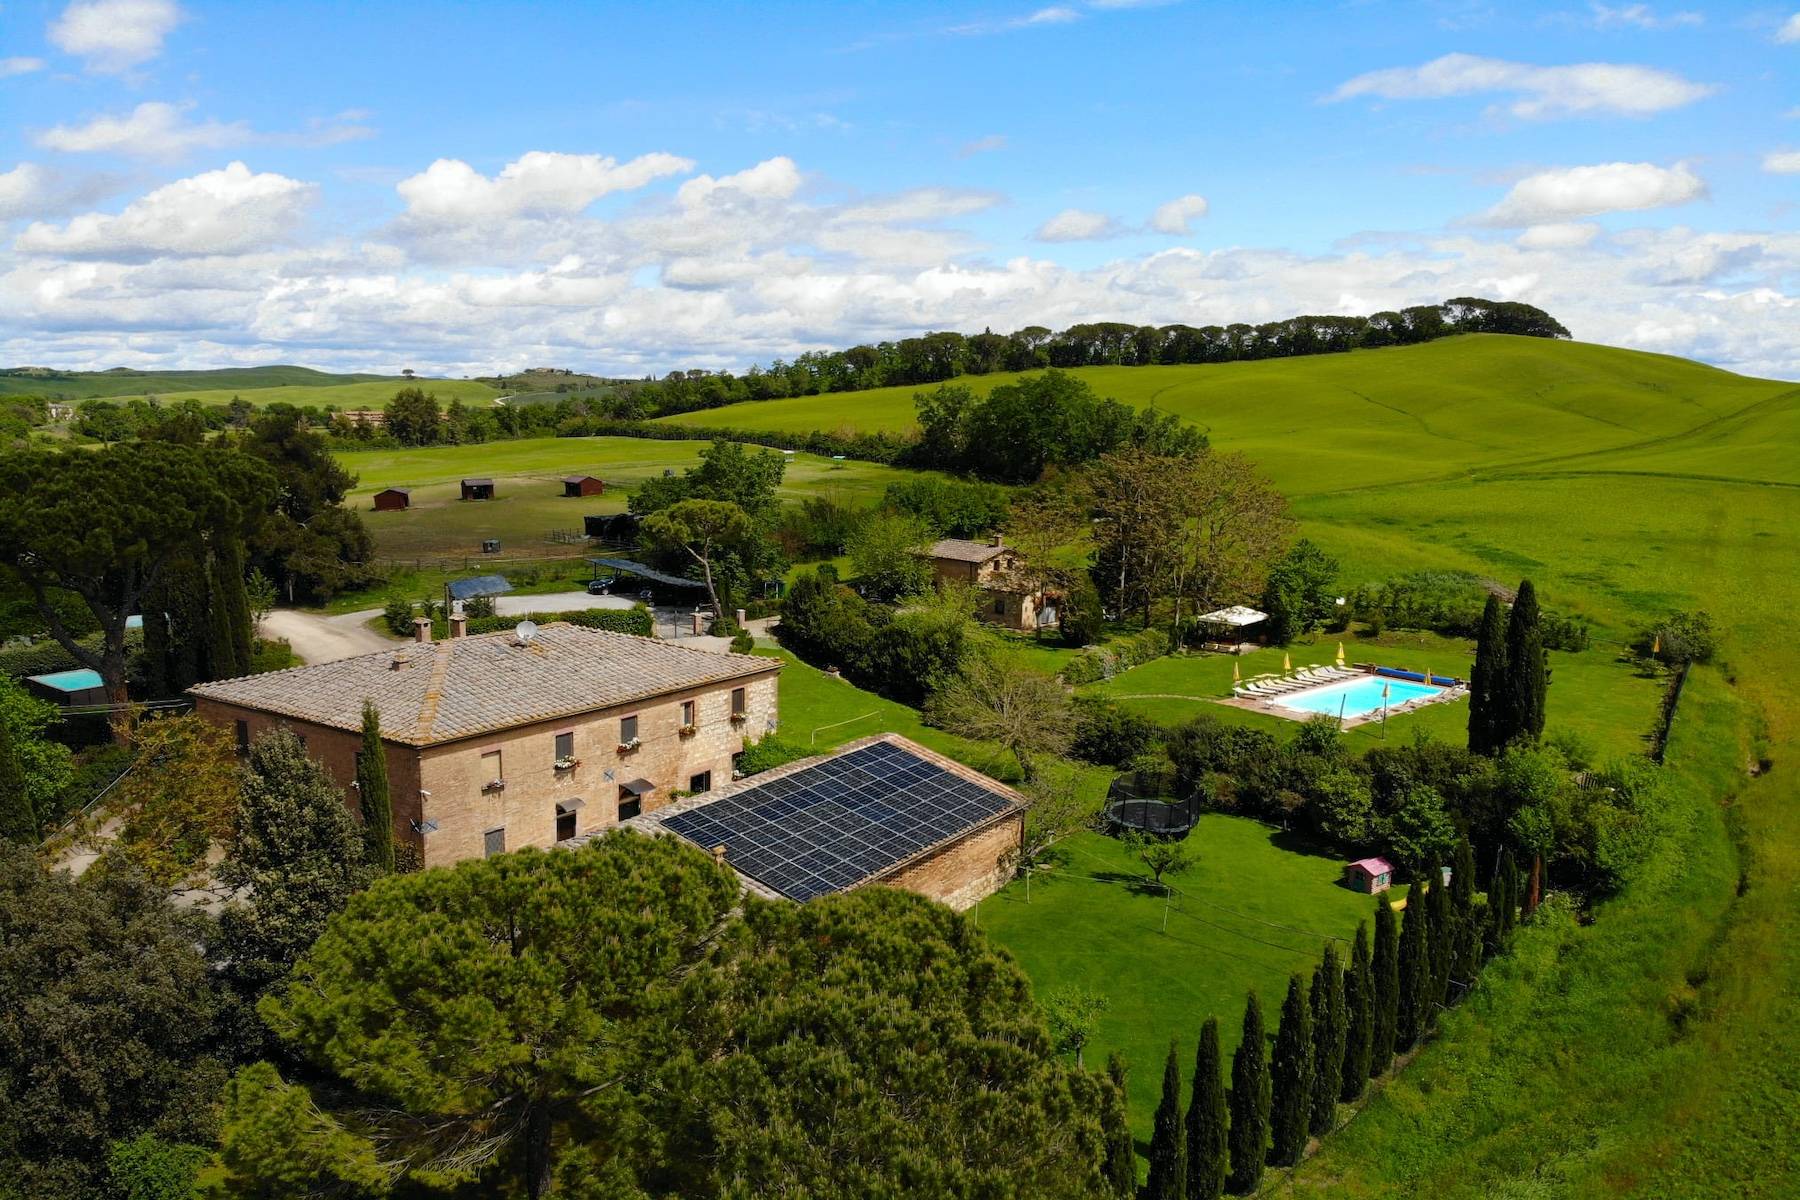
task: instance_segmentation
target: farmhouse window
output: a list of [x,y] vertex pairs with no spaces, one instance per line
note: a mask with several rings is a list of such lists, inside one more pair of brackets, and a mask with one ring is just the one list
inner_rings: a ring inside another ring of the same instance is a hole
[[707,771],[691,776],[689,784],[689,791],[695,793],[703,793],[711,790],[711,772]]
[[696,703],[693,699],[681,702],[680,717],[680,724],[685,727],[693,727],[696,723]]
[[731,715],[739,717],[744,716],[747,711],[747,693],[745,687],[737,687],[731,691]]
[[247,721],[238,718],[234,723],[237,752],[241,754],[248,752],[250,745],[250,737]]
[[574,758],[574,734],[572,730],[555,734],[554,743],[554,759],[559,764],[567,762]]
[[484,835],[484,856],[491,857],[505,852],[505,827],[501,827],[486,831]]

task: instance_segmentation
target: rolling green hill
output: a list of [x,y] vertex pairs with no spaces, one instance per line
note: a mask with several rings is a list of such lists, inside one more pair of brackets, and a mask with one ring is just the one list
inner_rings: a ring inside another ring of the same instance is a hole
[[[1249,453],[1293,495],[1441,476],[1447,472],[1535,459],[1550,453],[1611,449],[1685,432],[1711,418],[1731,415],[1793,385],[1750,379],[1686,360],[1602,346],[1499,335],[1470,335],[1417,346],[1344,354],[1201,366],[1079,368],[1074,371],[1099,393],[1129,404],[1171,412],[1206,429],[1216,446]],[[819,430],[898,431],[914,427],[913,386],[740,404],[662,418],[667,423],[788,432]],[[1000,373],[957,380],[981,394],[1018,376]]]
[[[1247,452],[1292,499],[1304,532],[1341,559],[1350,584],[1413,568],[1460,568],[1508,581],[1529,575],[1552,604],[1596,620],[1598,654],[1674,608],[1705,607],[1724,632],[1723,662],[1691,677],[1672,736],[1667,768],[1678,835],[1658,865],[1584,923],[1545,924],[1449,1020],[1443,1036],[1297,1172],[1270,1183],[1281,1194],[1312,1196],[1754,1196],[1788,1194],[1800,1172],[1800,1074],[1800,720],[1800,386],[1746,378],[1675,358],[1596,346],[1476,335],[1404,349],[1217,366],[1083,369],[1100,394],[1173,412],[1206,428],[1219,449]],[[778,431],[907,429],[914,387],[750,404],[668,418],[672,422]],[[1585,702],[1574,678],[1550,691],[1550,716]],[[963,380],[984,391],[1007,376]]]
[[333,374],[296,366],[279,366],[182,371],[141,372],[122,368],[96,372],[63,372],[34,368],[0,368],[0,394],[39,394],[55,399],[126,398],[153,395],[165,401],[193,398],[205,404],[228,403],[235,395],[258,405],[279,401],[312,406],[360,407],[386,402],[399,388],[413,384],[437,393],[440,398],[487,399],[499,394],[484,384],[466,380],[412,379],[374,374]]

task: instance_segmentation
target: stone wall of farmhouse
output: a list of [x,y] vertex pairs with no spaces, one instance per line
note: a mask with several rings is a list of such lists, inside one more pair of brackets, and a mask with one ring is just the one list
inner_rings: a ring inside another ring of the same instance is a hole
[[[557,805],[575,812],[571,835],[601,831],[617,823],[621,785],[644,778],[655,786],[640,802],[643,813],[656,810],[709,774],[712,788],[731,782],[733,755],[777,727],[777,676],[770,674],[675,693],[649,701],[422,748],[388,744],[387,751],[396,838],[421,848],[424,866],[438,866],[485,854],[488,832],[501,830],[504,849],[553,846],[558,839]],[[361,735],[198,697],[196,713],[229,728],[243,719],[251,737],[282,724],[306,739],[308,753],[323,765],[357,808],[352,783]],[[573,733],[574,767],[556,770],[556,734]],[[636,715],[639,747],[620,751],[622,719]],[[731,720],[732,690],[745,688],[746,710],[743,721]],[[694,702],[695,732],[681,734],[683,701]],[[413,823],[436,822],[437,828],[421,839]],[[498,778],[505,787],[488,788]]]
[[[777,680],[774,674],[675,693],[643,704],[619,706],[569,719],[537,724],[423,749],[421,770],[427,814],[439,827],[427,840],[426,865],[435,865],[483,855],[489,831],[504,830],[504,849],[553,846],[557,840],[557,805],[574,810],[575,820],[562,831],[569,836],[602,831],[618,822],[621,786],[642,778],[656,786],[641,799],[641,812],[650,812],[672,801],[674,792],[691,790],[698,776],[709,774],[712,788],[731,782],[732,756],[777,726]],[[573,733],[574,768],[556,770],[556,734]],[[637,716],[637,749],[620,751],[623,718]],[[746,720],[732,722],[731,691],[739,685],[746,689]],[[680,733],[683,701],[695,703],[695,733]],[[495,753],[504,789],[484,790],[494,779]]]
[[1016,851],[1022,842],[1024,815],[1016,814],[999,823],[952,844],[880,880],[879,884],[916,892],[960,910],[968,908],[1000,888],[1011,875],[1011,853]]
[[[251,741],[273,728],[285,727],[303,739],[308,756],[321,764],[346,797],[347,807],[361,819],[356,792],[351,786],[355,778],[356,759],[361,747],[361,734],[225,703],[214,699],[196,697],[196,714],[231,731],[242,720]],[[411,747],[385,744],[396,843],[419,847],[422,843],[413,823],[420,819],[419,753]]]

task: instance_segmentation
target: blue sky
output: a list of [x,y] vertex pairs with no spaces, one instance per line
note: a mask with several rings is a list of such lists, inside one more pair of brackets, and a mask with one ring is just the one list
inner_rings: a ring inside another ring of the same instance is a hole
[[1198,323],[1384,308],[1471,293],[1538,302],[1584,338],[1690,355],[1746,371],[1800,377],[1800,11],[1782,5],[1381,3],[1246,5],[1171,3],[800,5],[213,4],[175,0],[6,1],[0,17],[0,360],[61,366],[202,366],[290,360],[326,367],[471,373],[538,363],[634,373],[687,365],[727,366],[912,331],[1106,319]]

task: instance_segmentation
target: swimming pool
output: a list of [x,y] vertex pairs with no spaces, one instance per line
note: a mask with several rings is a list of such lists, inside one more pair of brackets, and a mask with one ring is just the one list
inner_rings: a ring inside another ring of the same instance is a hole
[[1304,712],[1352,718],[1379,713],[1383,706],[1393,709],[1407,702],[1435,698],[1447,689],[1381,676],[1371,675],[1324,685],[1320,687],[1273,697],[1270,701],[1275,705]]

